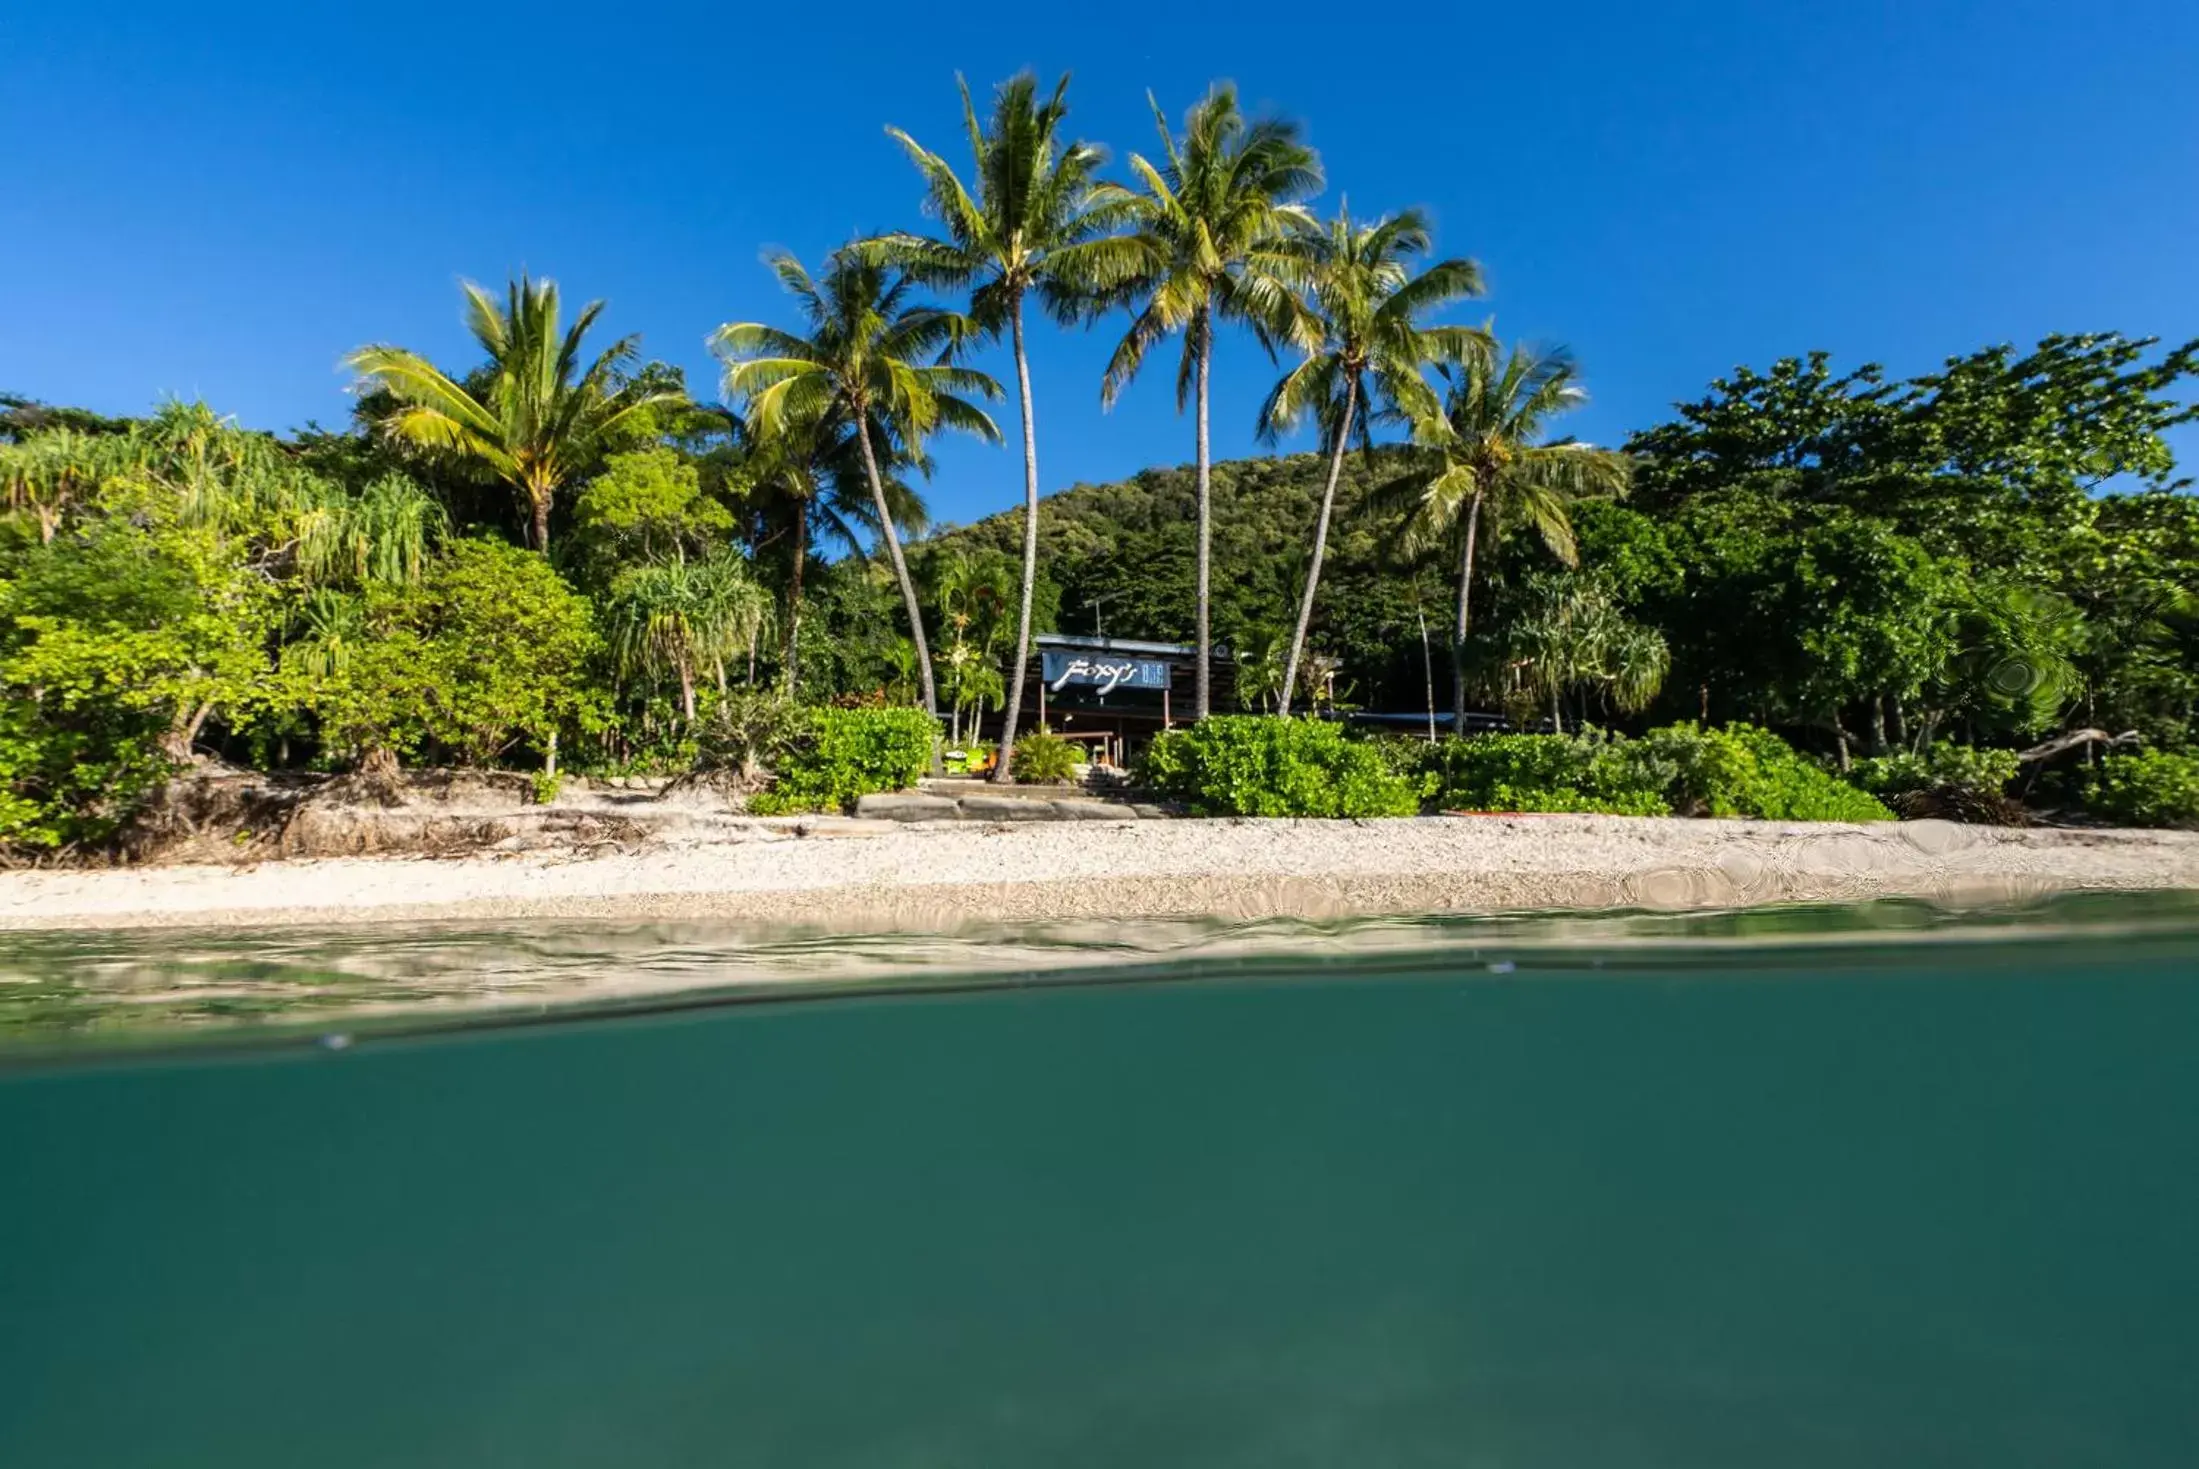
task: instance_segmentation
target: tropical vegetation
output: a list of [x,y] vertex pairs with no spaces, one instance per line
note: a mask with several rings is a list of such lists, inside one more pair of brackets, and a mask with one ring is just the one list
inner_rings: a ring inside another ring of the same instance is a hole
[[[1106,150],[1068,132],[1067,85],[1021,76],[961,105],[967,163],[888,129],[916,170],[926,220],[851,241],[816,266],[772,255],[786,315],[718,327],[719,401],[701,401],[597,300],[568,317],[556,283],[528,276],[463,292],[472,359],[440,363],[390,343],[355,349],[353,421],[276,436],[181,401],[130,418],[0,396],[0,852],[12,860],[109,851],[170,776],[206,764],[389,777],[406,765],[493,765],[533,772],[655,773],[721,782],[762,809],[829,809],[1000,741],[994,779],[1057,780],[1080,761],[1072,741],[1025,733],[1024,674],[1038,633],[1095,631],[1192,645],[1190,721],[1147,751],[1142,778],[1190,811],[1367,817],[1456,808],[1872,820],[1893,814],[2199,825],[2199,506],[2173,457],[2173,432],[2198,417],[2199,346],[2106,332],[1970,350],[1909,378],[1811,353],[1737,369],[1621,444],[1567,437],[1586,379],[1570,355],[1443,319],[1484,287],[1467,254],[1442,254],[1420,211],[1314,213],[1323,170],[1294,119],[1250,116],[1218,85],[1112,177]],[[1086,391],[1112,403],[1173,338],[1178,407],[1194,417],[1190,464],[1042,494],[1039,399]],[[988,350],[1012,366],[1025,491],[1016,510],[960,527],[933,526],[925,491],[940,433],[1002,443]],[[1278,375],[1252,427],[1268,448],[1309,427],[1318,451],[1214,463],[1209,428],[1215,351],[1270,354]],[[1045,324],[1106,327],[1116,345],[1097,382],[1033,381],[1029,336]]]

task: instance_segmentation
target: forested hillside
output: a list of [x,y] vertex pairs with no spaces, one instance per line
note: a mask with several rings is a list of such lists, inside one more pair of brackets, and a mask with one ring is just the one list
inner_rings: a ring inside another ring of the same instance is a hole
[[[2199,737],[2199,503],[2185,492],[2161,433],[2191,412],[2170,396],[2193,357],[2106,337],[2050,340],[2030,354],[1988,349],[1913,382],[1888,382],[1875,369],[1840,375],[1821,357],[1735,373],[1668,423],[1634,437],[1635,485],[1628,498],[1571,507],[1580,565],[1569,575],[1543,536],[1487,523],[1469,660],[1477,702],[1543,712],[1555,691],[1566,719],[1632,726],[1680,716],[1760,721],[1833,753],[1844,739],[1855,753],[1932,736],[2021,743],[2063,724],[2113,727],[2174,748]],[[1380,505],[1379,487],[1406,478],[1415,454],[1396,447],[1346,459],[1312,644],[1339,662],[1338,699],[1370,708],[1413,710],[1448,698],[1447,644],[1458,575],[1451,545],[1403,555],[1404,507]],[[1060,626],[1088,633],[1098,616],[1115,636],[1183,638],[1192,618],[1191,471],[1185,466],[1061,492],[1041,507],[1041,555]],[[1325,463],[1305,455],[1215,465],[1216,627],[1256,659],[1292,616]],[[1006,515],[939,535],[927,557],[1013,550],[1015,521]],[[1658,691],[1631,712],[1616,697],[1626,655],[1646,665]]]

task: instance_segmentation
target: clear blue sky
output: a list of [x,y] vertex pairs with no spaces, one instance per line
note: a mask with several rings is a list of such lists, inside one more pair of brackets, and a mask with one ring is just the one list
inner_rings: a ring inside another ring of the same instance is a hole
[[[1591,0],[1560,7],[1272,7],[1259,35],[1218,6],[967,8],[967,25],[905,26],[906,7],[774,6],[485,7],[36,5],[24,0],[0,14],[0,132],[11,154],[0,202],[0,388],[121,413],[168,395],[199,396],[255,427],[344,420],[342,352],[391,340],[470,366],[456,284],[527,268],[610,304],[606,320],[716,392],[704,334],[724,320],[787,317],[758,252],[777,244],[814,259],[851,234],[918,223],[916,177],[881,128],[890,121],[959,159],[954,72],[984,88],[1020,67],[1072,72],[1075,129],[1122,152],[1153,147],[1147,88],[1176,116],[1215,77],[1301,119],[1355,213],[1425,205],[1443,249],[1484,263],[1498,332],[1573,347],[1596,397],[1576,429],[1612,442],[1734,365],[1822,347],[1908,372],[1985,343],[2085,329],[2199,336],[2199,6],[2188,0],[1763,0],[1665,4]],[[1107,331],[1039,334],[1033,351],[1044,485],[1050,489],[1191,458],[1166,371],[1153,370],[1110,415],[1096,401]],[[1021,476],[1011,452],[945,451],[933,499],[943,517],[964,520],[1015,501]],[[1251,414],[1273,371],[1249,340],[1228,339],[1218,357],[1217,454],[1249,452]]]

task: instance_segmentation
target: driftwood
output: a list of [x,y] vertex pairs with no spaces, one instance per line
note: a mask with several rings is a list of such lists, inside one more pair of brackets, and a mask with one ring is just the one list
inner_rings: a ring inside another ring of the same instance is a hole
[[2026,764],[2048,759],[2082,745],[2098,743],[2112,747],[2136,743],[2141,736],[2134,730],[2111,736],[2104,729],[2088,728],[2063,734],[2019,753],[2019,762]]

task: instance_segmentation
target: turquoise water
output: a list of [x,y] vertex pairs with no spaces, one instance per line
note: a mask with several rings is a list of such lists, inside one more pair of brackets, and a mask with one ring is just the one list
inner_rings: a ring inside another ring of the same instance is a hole
[[[486,973],[505,997],[588,965],[713,973],[707,934],[640,931],[10,940],[0,959],[0,1016],[13,1047],[0,1080],[0,1464],[213,1466],[674,1465],[1422,1466],[2180,1466],[2199,1458],[2199,938],[2187,905],[2155,899],[1945,918],[1917,910],[1284,933],[1226,954],[1157,941],[1130,971],[1038,967],[958,982],[950,951],[791,1003],[744,992],[626,1014],[445,1028],[447,1009],[327,1022],[344,1002],[384,1003],[409,973],[446,1004]],[[769,947],[745,939],[716,958],[749,981]]]

